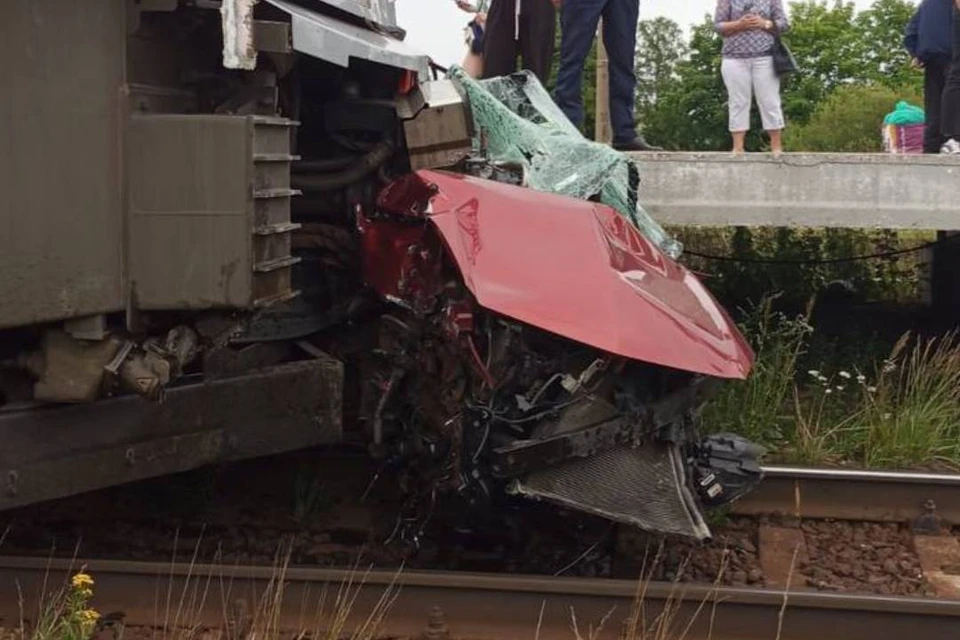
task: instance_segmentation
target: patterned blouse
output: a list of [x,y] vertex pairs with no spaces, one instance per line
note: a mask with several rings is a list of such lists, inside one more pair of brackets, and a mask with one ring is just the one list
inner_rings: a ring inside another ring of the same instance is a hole
[[[720,23],[735,21],[748,14],[755,14],[774,23],[778,34],[786,31],[789,25],[781,0],[718,0],[714,20],[714,27],[720,33]],[[722,56],[729,58],[750,58],[767,56],[772,54],[776,42],[774,34],[761,29],[752,29],[724,37]]]

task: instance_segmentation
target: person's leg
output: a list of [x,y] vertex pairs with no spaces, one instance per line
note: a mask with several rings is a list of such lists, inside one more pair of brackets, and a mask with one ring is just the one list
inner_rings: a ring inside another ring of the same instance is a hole
[[943,92],[950,63],[944,60],[934,60],[924,64],[924,107],[925,113],[924,154],[935,154],[939,152],[942,145],[945,140],[941,133],[941,111]]
[[771,151],[776,155],[782,154],[782,138],[781,133],[785,125],[780,94],[780,80],[775,71],[772,57],[752,59],[751,69],[752,83],[758,105],[764,130],[768,132],[771,140]]
[[744,144],[746,133],[749,129],[750,108],[752,100],[752,79],[750,69],[750,61],[745,59],[723,58],[721,66],[721,74],[728,93],[728,122],[733,141],[733,152],[741,155],[744,151]]
[[945,146],[945,150],[956,153],[960,144],[960,10],[954,9],[954,29],[953,58],[943,92],[941,108],[941,132],[948,141]]
[[522,0],[521,31],[520,48],[523,68],[528,69],[535,74],[543,85],[547,85],[555,46],[556,16],[556,10],[551,0]]
[[584,63],[592,45],[601,13],[606,0],[562,0],[560,7],[561,44],[560,59],[554,94],[554,100],[570,121],[578,128],[582,125],[584,117],[581,94]]
[[609,60],[609,92],[610,114],[614,143],[619,143],[633,141],[636,137],[634,118],[634,104],[636,81],[634,65],[636,48],[636,34],[639,9],[639,0],[609,0],[603,11],[603,38]]
[[468,51],[461,65],[468,76],[475,79],[481,77],[483,69],[482,60],[481,56]]
[[516,37],[516,31],[515,0],[492,0],[488,13],[484,29],[483,78],[488,78],[502,76],[515,72],[517,68],[518,44]]

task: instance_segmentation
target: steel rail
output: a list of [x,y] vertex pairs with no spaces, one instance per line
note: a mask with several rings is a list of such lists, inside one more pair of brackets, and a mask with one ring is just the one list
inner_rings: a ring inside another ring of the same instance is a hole
[[936,514],[948,522],[960,523],[960,474],[952,474],[793,467],[789,466],[764,466],[764,479],[756,489],[732,505],[732,513],[744,515],[770,515],[777,514],[807,518],[886,522],[904,522],[925,514],[929,504],[935,505]]
[[442,610],[452,638],[577,640],[572,628],[574,615],[581,638],[607,619],[595,638],[617,638],[636,603],[638,589],[643,591],[643,612],[649,625],[661,611],[671,611],[673,636],[653,636],[676,638],[690,624],[685,640],[879,640],[914,637],[947,638],[960,629],[960,601],[857,596],[825,593],[772,591],[599,579],[559,578],[463,573],[356,571],[308,568],[240,567],[98,560],[87,562],[6,557],[0,559],[0,612],[6,624],[18,620],[21,596],[27,616],[36,611],[37,593],[50,593],[82,565],[94,577],[94,604],[102,613],[123,612],[125,625],[171,625],[223,628],[244,602],[248,616],[265,618],[257,604],[271,586],[283,582],[283,601],[274,626],[287,630],[316,630],[315,610],[324,592],[327,604],[352,584],[349,628],[363,623],[387,593],[391,604],[379,630],[390,637],[415,637],[422,633],[434,606]]

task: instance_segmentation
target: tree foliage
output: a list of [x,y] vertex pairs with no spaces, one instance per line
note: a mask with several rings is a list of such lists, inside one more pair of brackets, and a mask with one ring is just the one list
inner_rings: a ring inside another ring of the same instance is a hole
[[660,17],[650,20],[642,20],[638,23],[635,61],[636,87],[636,111],[641,112],[655,104],[658,97],[667,91],[675,79],[677,66],[688,54],[688,46],[685,41],[683,31],[677,23],[667,18]]
[[[808,122],[820,104],[838,88],[853,85],[876,85],[888,87],[899,95],[908,96],[917,93],[921,80],[919,74],[910,68],[909,58],[902,46],[902,33],[916,6],[908,0],[876,0],[868,10],[857,13],[852,3],[806,0],[790,4],[791,30],[784,38],[796,56],[801,72],[785,81],[782,90],[784,110],[789,125],[801,126]],[[688,57],[676,65],[676,78],[652,103],[645,106],[640,114],[650,140],[671,149],[722,150],[729,147],[727,124],[727,93],[719,73],[722,41],[714,31],[711,16],[693,29]],[[759,117],[755,107],[752,114],[752,131],[747,141],[747,149],[758,150],[763,145],[759,130]]]
[[879,84],[865,85],[860,84],[838,87],[816,109],[807,123],[785,130],[785,143],[791,150],[815,152],[864,153],[879,152],[883,151],[880,133],[884,117],[892,110],[892,105],[903,98],[915,103],[920,103],[920,95],[906,95],[902,92]]

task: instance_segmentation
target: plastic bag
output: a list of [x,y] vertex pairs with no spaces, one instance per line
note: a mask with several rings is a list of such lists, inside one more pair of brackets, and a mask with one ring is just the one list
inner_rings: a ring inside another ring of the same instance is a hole
[[923,109],[904,101],[899,101],[893,112],[889,113],[884,120],[884,125],[893,125],[902,126],[923,124],[925,121],[925,114]]

